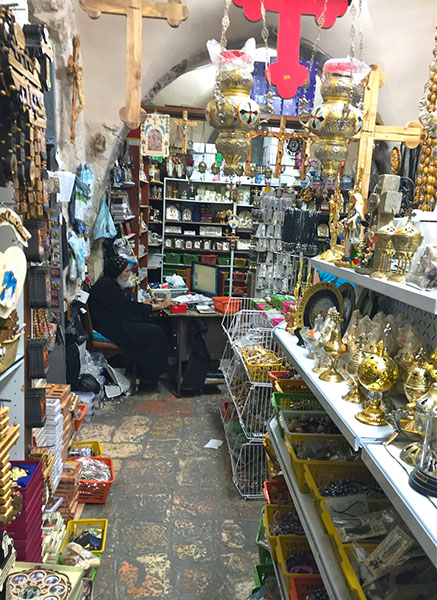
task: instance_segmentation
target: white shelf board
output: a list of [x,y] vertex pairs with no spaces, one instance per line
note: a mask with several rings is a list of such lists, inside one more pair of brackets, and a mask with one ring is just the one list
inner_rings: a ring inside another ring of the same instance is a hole
[[0,382],[7,378],[8,377],[18,369],[18,368],[24,360],[24,356],[23,355],[19,355],[9,368],[4,371],[4,372],[0,373]]
[[360,405],[351,403],[342,399],[349,389],[347,383],[330,383],[321,380],[318,375],[312,371],[314,359],[308,359],[306,349],[297,345],[297,339],[285,330],[285,324],[281,324],[273,330],[273,335],[289,360],[297,369],[303,379],[353,448],[357,451],[364,441],[382,441],[388,438],[393,432],[393,428],[389,426],[372,426],[361,423],[354,416],[363,409]]
[[226,206],[234,204],[232,201],[218,201],[198,200],[182,199],[176,198],[178,199],[172,198],[165,198],[166,202],[185,202],[195,204],[209,204],[224,205]]
[[371,278],[370,276],[358,273],[353,269],[338,267],[331,263],[315,258],[310,259],[312,267],[326,272],[371,290],[425,311],[433,314],[437,314],[437,292],[427,292],[406,284]]
[[292,499],[297,511],[327,591],[331,600],[344,600],[351,597],[340,567],[338,563],[329,537],[324,527],[320,516],[316,509],[310,494],[302,493],[299,489],[294,473],[291,467],[289,455],[285,447],[284,441],[280,435],[280,429],[275,417],[268,422],[267,429],[278,459]]
[[[412,489],[408,482],[408,465],[403,466],[388,450],[383,444],[371,443],[364,443],[362,450],[362,457],[364,462],[415,537],[436,568],[437,566],[437,507],[428,497],[421,494]],[[390,450],[399,456],[401,448],[391,444]]]

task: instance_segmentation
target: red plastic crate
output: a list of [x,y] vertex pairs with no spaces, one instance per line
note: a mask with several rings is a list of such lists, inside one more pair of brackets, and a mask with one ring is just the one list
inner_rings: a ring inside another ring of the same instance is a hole
[[[265,480],[263,488],[263,493],[264,497],[268,504],[291,504],[292,500],[290,495],[286,484],[284,479],[278,479],[276,480]],[[278,502],[276,498],[272,496],[276,490],[281,492],[285,496],[283,502]]]
[[[106,482],[80,479],[79,484],[79,503],[105,503],[110,490],[110,488],[114,480],[113,462],[110,458],[102,457],[92,457],[92,460],[101,461],[108,465],[110,469],[111,477],[110,481]],[[72,457],[71,460],[81,460],[77,457]]]
[[216,265],[217,263],[217,259],[218,255],[208,254],[209,255],[202,254],[200,257],[200,259],[201,263],[205,264]]
[[77,404],[77,408],[81,410],[80,416],[79,417],[74,419],[75,432],[77,432],[81,426],[82,422],[87,410],[87,406],[83,404]]
[[320,587],[324,587],[322,578],[318,575],[305,575],[307,576],[291,577],[290,600],[304,600],[316,589]]
[[222,406],[222,412],[225,420],[228,421],[234,418],[235,421],[234,412],[234,406],[233,402],[224,402]]
[[232,298],[229,296],[219,296],[217,297],[213,297],[214,307],[217,312],[232,314],[236,313],[240,310],[241,304],[241,299]]
[[234,285],[232,286],[232,290],[233,294],[242,295],[244,295],[247,291],[247,285],[245,284],[243,285]]
[[247,273],[243,272],[234,271],[233,276],[234,281],[244,282],[246,278],[246,274]]

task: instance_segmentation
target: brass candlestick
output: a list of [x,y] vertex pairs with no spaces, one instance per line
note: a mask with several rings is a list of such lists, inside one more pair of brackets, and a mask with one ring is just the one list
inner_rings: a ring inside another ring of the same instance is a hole
[[343,376],[337,371],[337,365],[342,353],[342,344],[340,324],[342,320],[338,312],[336,310],[336,314],[332,317],[333,321],[333,328],[329,337],[324,346],[324,350],[330,359],[330,367],[322,373],[319,377],[321,380],[331,382],[340,382],[344,381]]
[[360,382],[369,392],[369,401],[363,411],[355,415],[356,419],[363,423],[376,426],[382,426],[387,425],[384,413],[380,406],[383,394],[383,392],[392,388],[396,381],[398,376],[398,369],[396,364],[385,351],[382,341],[377,344],[377,352],[362,361],[358,369],[358,377]]
[[356,343],[356,350],[352,353],[346,369],[349,376],[352,381],[352,387],[343,397],[344,400],[354,403],[362,403],[365,399],[362,394],[359,387],[358,372],[359,367],[365,356],[364,352],[363,352],[364,336],[360,336]]

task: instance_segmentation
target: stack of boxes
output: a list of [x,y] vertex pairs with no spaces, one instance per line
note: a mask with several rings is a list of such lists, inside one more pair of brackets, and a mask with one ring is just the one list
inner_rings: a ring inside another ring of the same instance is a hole
[[56,490],[62,474],[63,466],[62,454],[63,438],[63,420],[62,409],[60,401],[58,398],[50,398],[48,392],[46,402],[46,421],[45,425],[46,435],[46,440],[47,444],[55,458],[55,459],[52,469],[52,479],[53,489]]
[[79,497],[79,485],[81,464],[76,461],[67,461],[65,464],[61,479],[56,494],[64,499],[59,509],[65,523],[73,519],[78,505]]
[[37,461],[27,461],[23,462],[13,461],[11,463],[12,468],[16,467],[27,471],[27,475],[16,480],[18,486],[22,497],[22,511],[14,521],[5,528],[9,535],[13,538],[18,560],[29,562],[41,562],[42,554],[42,514],[43,480],[42,464]]
[[56,564],[58,559],[63,541],[66,531],[66,526],[63,518],[60,512],[55,512],[51,513],[44,513],[43,518],[43,528],[42,526],[43,542],[42,549],[43,563],[52,563]]

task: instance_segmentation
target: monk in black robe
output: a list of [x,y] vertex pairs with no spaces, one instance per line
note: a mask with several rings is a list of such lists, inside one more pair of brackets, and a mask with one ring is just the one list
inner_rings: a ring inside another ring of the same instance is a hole
[[128,286],[130,267],[128,261],[120,256],[113,256],[108,262],[105,268],[104,274],[92,287],[88,303],[94,330],[98,332],[125,350],[137,366],[139,375],[142,380],[149,382],[156,382],[161,374],[166,371],[168,366],[169,346],[165,329],[156,323],[161,319],[151,317],[153,311],[163,309],[171,305],[171,301],[167,300],[155,305],[152,299],[141,303],[130,299],[123,290]]

